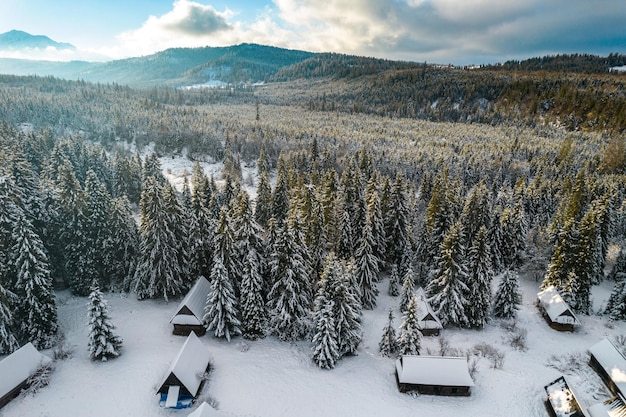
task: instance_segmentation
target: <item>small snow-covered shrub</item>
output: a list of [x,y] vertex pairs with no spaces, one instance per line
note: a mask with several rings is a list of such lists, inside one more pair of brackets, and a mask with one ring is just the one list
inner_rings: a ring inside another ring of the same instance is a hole
[[589,355],[585,352],[578,352],[576,353],[561,355],[551,355],[548,359],[546,365],[555,369],[565,374],[580,374],[581,370],[586,370],[588,367]]
[[24,392],[26,394],[34,395],[49,384],[50,379],[50,375],[53,369],[53,362],[48,362],[38,368],[32,376],[28,379],[27,384],[28,388],[25,389]]
[[516,328],[514,332],[509,335],[509,342],[511,346],[518,350],[523,351],[527,351],[526,339],[527,341],[527,330],[524,328]]
[[507,331],[508,335],[508,340],[509,344],[517,350],[522,351],[527,351],[527,344],[526,346],[527,339],[527,329],[518,326],[517,321],[513,320],[507,320],[500,323],[500,327]]
[[475,356],[468,356],[468,370],[470,375],[472,379],[476,379],[475,378],[476,373],[477,375],[478,369],[479,358]]
[[72,357],[74,352],[74,346],[68,346],[67,342],[63,333],[61,333],[57,339],[57,344],[53,350],[53,360],[63,360]]
[[505,355],[504,353],[493,346],[483,342],[480,343],[475,345],[470,353],[472,353],[478,356],[481,356],[489,360],[493,369],[502,369],[504,361]]

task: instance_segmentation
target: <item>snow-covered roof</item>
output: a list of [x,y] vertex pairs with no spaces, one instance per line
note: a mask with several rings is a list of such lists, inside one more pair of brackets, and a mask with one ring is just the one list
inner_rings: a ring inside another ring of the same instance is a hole
[[417,302],[418,328],[423,329],[444,329],[439,319],[428,302],[428,299],[423,289],[420,287],[416,290],[415,294]]
[[563,376],[557,379],[546,386],[545,388],[548,398],[556,417],[569,417],[582,416],[579,403],[573,391]]
[[3,397],[25,381],[36,372],[38,368],[47,363],[52,362],[50,358],[42,354],[29,342],[5,358],[0,363],[0,398]]
[[426,385],[451,386],[465,386],[470,387],[475,385],[469,373],[466,357],[413,356],[414,355],[404,355],[396,361],[396,368],[398,375],[399,383]]
[[626,417],[626,406],[622,400],[618,398],[613,398],[605,402],[596,404],[588,408],[587,410],[589,417]]
[[[174,324],[186,324],[199,325],[203,323],[204,309],[206,302],[207,296],[210,290],[210,283],[205,277],[200,276],[194,285],[182,300],[170,322]],[[191,318],[189,318],[194,316],[195,320]],[[189,316],[187,317],[180,317],[182,316]]]
[[577,318],[554,286],[550,286],[537,294],[539,302],[553,323],[564,324],[579,325],[580,323]]
[[175,376],[193,396],[195,396],[202,381],[201,376],[206,370],[211,358],[210,353],[205,345],[199,339],[194,332],[191,332],[172,363],[171,364],[160,386],[162,388],[171,374]]
[[589,349],[592,355],[604,370],[614,383],[616,387],[623,396],[626,396],[626,359],[608,339],[603,339],[603,340],[594,345]]

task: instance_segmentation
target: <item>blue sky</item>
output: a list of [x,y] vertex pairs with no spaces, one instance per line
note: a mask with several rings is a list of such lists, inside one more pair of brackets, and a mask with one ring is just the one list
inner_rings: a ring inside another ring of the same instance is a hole
[[105,59],[144,55],[172,47],[223,46],[247,42],[318,52],[329,51],[411,61],[462,64],[480,64],[557,53],[591,53],[605,55],[611,52],[626,53],[626,0],[259,0],[106,0],[1,0],[0,33],[15,29],[46,35],[59,42],[70,42],[78,48],[75,52],[29,51],[27,57],[13,51],[11,56],[57,59]]

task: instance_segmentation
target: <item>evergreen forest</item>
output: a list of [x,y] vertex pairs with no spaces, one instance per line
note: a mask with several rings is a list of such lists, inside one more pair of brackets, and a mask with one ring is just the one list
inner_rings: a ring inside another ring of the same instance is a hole
[[[160,86],[140,90],[116,83],[104,84],[31,76],[0,75],[0,354],[10,353],[29,340],[42,350],[54,346],[58,333],[55,289],[66,289],[101,306],[100,291],[125,292],[142,299],[179,300],[201,275],[212,283],[204,318],[209,333],[224,339],[274,337],[285,341],[312,340],[314,361],[320,368],[333,368],[343,356],[355,354],[361,340],[362,311],[374,308],[380,291],[399,296],[398,341],[390,320],[380,347],[384,353],[420,353],[420,336],[415,327],[415,289],[422,286],[445,327],[482,329],[493,317],[513,318],[520,301],[516,283],[521,274],[535,278],[538,287],[556,286],[578,314],[606,314],[613,320],[626,320],[626,254],[609,261],[609,248],[623,248],[626,229],[626,99],[624,75],[562,69],[549,72],[510,62],[499,68],[454,68],[319,54],[279,70],[264,85],[233,84],[226,88],[189,89]],[[164,175],[163,160],[182,155],[195,163],[181,187],[175,187]],[[598,311],[590,296],[592,287],[607,279],[615,285],[606,311]],[[219,176],[206,175],[203,163],[223,163]],[[503,277],[496,291],[492,293],[494,277]],[[243,176],[242,167],[252,168],[256,175]],[[389,276],[389,289],[381,284]]]

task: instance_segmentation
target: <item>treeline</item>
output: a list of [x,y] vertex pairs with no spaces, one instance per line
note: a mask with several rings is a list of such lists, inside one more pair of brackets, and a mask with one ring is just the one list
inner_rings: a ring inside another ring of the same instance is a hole
[[513,60],[507,61],[501,64],[489,65],[482,67],[492,70],[519,71],[540,71],[563,72],[571,72],[591,74],[593,73],[600,74],[610,72],[612,68],[626,65],[626,55],[615,53],[611,53],[605,57],[589,54],[561,54],[530,58],[523,60]]
[[625,78],[621,75],[589,75],[528,72],[516,73],[505,71],[471,70],[425,66],[421,68],[388,71],[377,76],[372,76],[332,88],[329,84],[323,99],[332,106],[325,105],[319,97],[312,97],[304,104],[307,108],[359,112],[396,117],[418,118],[434,121],[446,121],[467,123],[506,124],[533,126],[549,124],[562,127],[570,131],[604,131],[622,133],[626,128],[626,111]]

